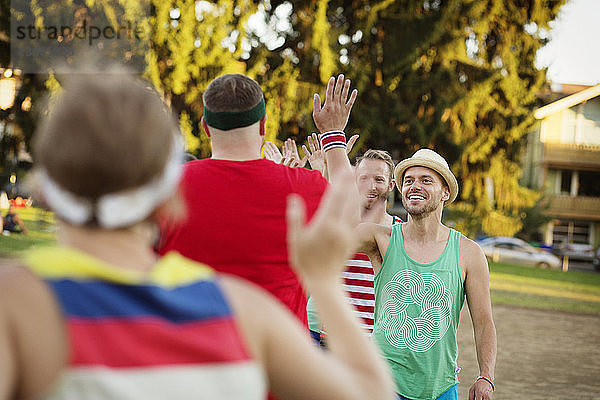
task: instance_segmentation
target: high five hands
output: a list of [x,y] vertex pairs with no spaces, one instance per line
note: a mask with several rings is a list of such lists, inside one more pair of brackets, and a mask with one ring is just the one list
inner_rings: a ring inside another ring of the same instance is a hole
[[301,159],[300,159],[295,141],[292,139],[287,139],[283,145],[283,155],[273,142],[267,141],[264,143],[263,150],[266,158],[276,163],[285,165],[293,168],[296,167],[304,167],[307,161],[307,156]]
[[[327,176],[326,172],[327,168],[326,160],[322,148],[319,137],[316,133],[312,133],[312,135],[308,137],[308,149],[306,145],[302,145],[302,149],[308,160],[308,162],[312,170],[317,170],[321,172],[323,176]],[[360,135],[355,134],[349,139],[347,143],[347,154],[349,154]]]
[[[306,155],[300,159],[295,140],[290,138],[285,141],[282,147],[283,153],[279,149],[273,142],[267,141],[264,143],[263,150],[265,158],[279,164],[283,164],[292,167],[304,167],[308,161],[310,169],[319,171],[324,176],[326,176],[326,163],[318,133],[313,133],[307,138],[308,146],[304,145],[301,146],[303,153]],[[347,141],[347,153],[350,153],[354,145],[359,138],[359,134],[355,134]]]
[[[316,126],[321,133],[344,130],[348,122],[350,112],[357,97],[358,92],[355,88],[350,94],[351,81],[340,74],[337,78],[331,77],[328,82],[325,97],[325,101],[322,106],[319,94],[314,94],[313,117]],[[283,155],[273,142],[265,142],[263,149],[266,159],[292,167],[303,167],[308,160],[312,170],[318,170],[326,177],[327,165],[321,145],[319,135],[313,133],[308,139],[308,149],[306,145],[301,146],[305,156],[301,159],[294,139],[287,139],[283,145]],[[347,153],[349,153],[359,136],[354,134],[347,142]]]
[[283,145],[283,155],[284,159],[294,160],[295,166],[304,167],[307,161],[307,156],[301,159],[300,158],[296,144],[295,139],[288,138]]

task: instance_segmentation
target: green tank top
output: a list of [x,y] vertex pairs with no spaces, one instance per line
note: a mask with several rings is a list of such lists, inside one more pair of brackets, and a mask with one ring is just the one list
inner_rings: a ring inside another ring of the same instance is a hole
[[452,386],[459,382],[456,375],[458,350],[456,335],[460,313],[464,300],[464,295],[459,255],[460,241],[460,233],[451,229],[447,245],[441,256],[431,263],[420,263],[410,258],[405,251],[402,232],[402,223],[392,227],[391,239],[380,270],[374,279],[375,293],[375,320],[373,336],[388,361],[395,379],[398,391],[402,396],[417,400],[428,400],[435,399]]
[[311,297],[309,297],[307,303],[307,313],[308,325],[310,330],[316,332],[320,332],[322,327],[320,322],[315,304]]

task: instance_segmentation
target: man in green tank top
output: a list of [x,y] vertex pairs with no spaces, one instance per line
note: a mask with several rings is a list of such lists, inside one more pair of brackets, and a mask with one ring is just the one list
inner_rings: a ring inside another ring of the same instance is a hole
[[445,159],[432,150],[422,149],[397,165],[394,173],[404,206],[409,215],[408,222],[393,227],[367,223],[359,225],[359,233],[364,249],[371,259],[375,273],[375,325],[373,335],[391,367],[401,398],[415,400],[456,399],[457,367],[456,362],[458,354],[456,335],[461,310],[465,296],[473,322],[480,372],[470,389],[469,400],[492,399],[496,351],[496,333],[492,315],[489,287],[489,274],[486,258],[477,244],[441,223],[442,208],[457,198],[458,184]]
[[[389,363],[401,400],[448,400],[457,398],[457,350],[456,334],[463,301],[466,296],[473,324],[480,372],[470,389],[469,400],[492,400],[496,356],[496,333],[492,315],[489,287],[489,273],[485,255],[477,244],[441,223],[442,208],[456,199],[458,192],[458,184],[445,159],[430,149],[421,149],[411,157],[399,163],[394,170],[396,184],[402,195],[403,204],[409,215],[408,222],[392,226],[373,223],[361,223],[356,231],[363,245],[358,250],[369,255],[375,274],[375,323],[373,336]],[[351,83],[340,74],[337,79],[331,78],[328,84],[325,103],[321,106],[320,97],[315,94],[313,117],[319,131],[331,181],[334,182],[351,167],[346,154],[346,140],[344,132],[335,130],[335,126],[345,126],[356,95],[354,90],[350,99],[346,101]]]

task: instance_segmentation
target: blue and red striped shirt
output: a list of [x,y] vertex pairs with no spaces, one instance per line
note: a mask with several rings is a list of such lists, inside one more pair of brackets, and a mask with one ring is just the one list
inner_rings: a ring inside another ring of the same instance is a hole
[[32,251],[27,258],[27,265],[45,280],[54,293],[64,316],[70,345],[70,355],[68,368],[54,394],[55,398],[68,399],[116,398],[123,399],[228,398],[265,399],[266,384],[261,370],[248,353],[237,327],[233,312],[229,306],[212,269],[186,259],[175,253],[168,254],[148,273],[124,270],[104,263],[76,250],[65,248],[49,248]]

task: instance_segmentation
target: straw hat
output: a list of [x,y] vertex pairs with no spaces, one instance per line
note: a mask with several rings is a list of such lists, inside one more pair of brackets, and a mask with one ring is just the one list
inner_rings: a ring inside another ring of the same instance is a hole
[[442,176],[449,188],[450,192],[450,196],[444,205],[447,205],[453,202],[456,198],[459,190],[457,181],[450,169],[447,162],[444,158],[434,151],[429,149],[421,149],[414,153],[412,157],[403,160],[394,168],[394,176],[397,183],[397,187],[400,189],[402,180],[404,173],[408,168],[416,166],[426,167],[435,171]]

